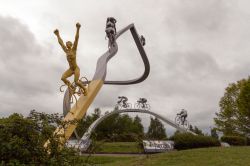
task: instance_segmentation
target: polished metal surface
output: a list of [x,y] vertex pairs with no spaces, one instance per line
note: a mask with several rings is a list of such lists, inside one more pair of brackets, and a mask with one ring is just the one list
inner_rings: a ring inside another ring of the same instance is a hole
[[79,148],[83,150],[83,151],[87,149],[88,147],[86,143],[89,143],[89,140],[92,133],[95,129],[102,121],[111,116],[118,113],[118,114],[123,113],[135,112],[148,114],[158,118],[159,119],[173,127],[177,129],[178,131],[183,132],[187,132],[191,133],[195,135],[197,135],[197,134],[181,126],[180,126],[173,121],[165,117],[154,112],[148,111],[149,110],[137,109],[123,109],[119,110],[113,111],[109,113],[102,116],[92,123],[88,129],[84,134],[81,139],[78,143]]
[[142,44],[140,40],[140,36],[138,34],[134,25],[135,24],[131,24],[121,30],[117,32],[116,39],[118,39],[120,35],[121,35],[127,31],[130,30],[131,33],[138,49],[141,57],[143,61],[145,70],[144,69],[144,73],[139,77],[135,79],[122,81],[109,81],[105,80],[104,83],[104,84],[121,85],[126,85],[135,84],[139,83],[143,81],[148,77],[150,70],[150,66],[146,53]]
[[[141,41],[140,37],[137,32],[135,27],[134,24],[131,24],[116,33],[115,40],[110,46],[108,51],[107,51],[98,59],[96,67],[96,70],[92,80],[103,80],[104,84],[119,85],[126,85],[139,83],[145,80],[148,76],[150,71],[150,67],[148,59],[142,44]],[[131,80],[123,81],[108,81],[104,79],[106,79],[107,67],[108,62],[118,51],[118,46],[116,40],[124,33],[129,30],[130,30],[136,45],[142,58],[144,65],[145,69],[143,74],[139,77],[135,79]],[[68,88],[65,92],[64,96],[63,105],[63,114],[65,115],[70,111],[71,107],[71,96]],[[78,137],[77,133],[78,132],[74,131],[75,135]],[[90,81],[88,82],[84,82],[87,83],[92,82]]]
[[[139,77],[135,79],[122,81],[110,81],[105,80],[107,71],[107,66],[108,62],[118,51],[118,46],[116,41],[114,43],[109,50],[104,53],[97,61],[96,70],[92,80],[103,80],[104,84],[119,85],[127,85],[139,83],[143,81],[148,77],[150,70],[150,65],[145,51],[140,40],[140,36],[138,34],[134,25],[135,24],[131,24],[117,32],[116,36],[116,40],[127,31],[130,30],[131,33],[138,49],[144,64],[145,69],[143,74]],[[63,105],[63,114],[67,114],[71,108],[71,104],[70,102],[71,98],[68,88],[65,92],[64,96]]]

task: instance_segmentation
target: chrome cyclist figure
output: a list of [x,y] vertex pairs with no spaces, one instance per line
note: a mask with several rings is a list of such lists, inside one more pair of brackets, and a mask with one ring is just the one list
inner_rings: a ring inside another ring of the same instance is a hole
[[150,105],[148,104],[147,103],[147,99],[145,98],[139,98],[139,101],[138,99],[136,105],[135,103],[135,108],[139,109],[143,109],[148,110],[150,109]]
[[116,106],[118,107],[118,109],[126,108],[127,109],[132,107],[131,103],[126,102],[128,101],[128,98],[124,96],[119,96],[118,99],[119,99]]

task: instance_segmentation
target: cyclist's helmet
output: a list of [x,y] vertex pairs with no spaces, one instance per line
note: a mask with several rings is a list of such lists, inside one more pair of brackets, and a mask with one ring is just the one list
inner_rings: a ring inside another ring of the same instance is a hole
[[115,24],[117,22],[115,18],[113,17],[108,17],[107,20],[108,23],[109,21]]

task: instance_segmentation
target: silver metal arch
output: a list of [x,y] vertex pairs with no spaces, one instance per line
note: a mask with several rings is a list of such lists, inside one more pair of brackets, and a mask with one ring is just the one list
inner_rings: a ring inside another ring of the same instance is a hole
[[104,120],[110,116],[119,113],[117,114],[124,113],[133,112],[144,113],[152,115],[163,121],[173,127],[182,132],[188,132],[193,134],[196,135],[196,133],[193,133],[193,132],[182,127],[176,124],[171,120],[158,114],[157,113],[146,110],[138,109],[121,109],[123,110],[119,110],[113,111],[109,113],[102,116],[92,123],[88,129],[87,132],[85,132],[80,141],[85,142],[90,138],[91,134],[100,123]]

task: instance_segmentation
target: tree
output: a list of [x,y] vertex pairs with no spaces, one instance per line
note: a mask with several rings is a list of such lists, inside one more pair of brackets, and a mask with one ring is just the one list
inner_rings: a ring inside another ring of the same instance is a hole
[[144,128],[142,124],[141,123],[141,119],[137,114],[133,121],[133,127],[132,131],[135,133],[142,134],[144,133]]
[[249,137],[250,137],[250,76],[249,79],[245,81],[244,82],[241,87],[241,89],[237,102],[239,110],[239,114],[238,121],[240,131],[245,135]]
[[211,128],[210,133],[211,131],[211,137],[218,139],[219,137],[217,133],[217,129],[215,128]]
[[250,130],[250,97],[250,77],[247,78],[249,79],[243,79],[239,81],[236,82],[238,83],[231,83],[225,90],[224,96],[221,98],[219,106],[220,106],[220,110],[217,114],[216,112],[216,116],[214,119],[216,125],[218,130],[222,132],[223,132],[224,135],[240,135],[249,136]]
[[193,132],[199,135],[204,135],[201,129],[199,129],[196,125]]
[[94,113],[93,113],[90,115],[85,116],[84,118],[79,121],[77,126],[76,130],[79,136],[82,136],[87,130],[91,124],[101,116],[101,112],[100,108],[95,108]]
[[190,124],[189,129],[190,131],[194,132],[193,126]]
[[150,124],[147,134],[148,139],[152,139],[157,140],[166,139],[167,137],[166,132],[164,126],[161,122],[161,121],[158,120],[158,118],[154,118],[150,117]]
[[118,134],[121,129],[118,128],[121,126],[116,126],[119,116],[119,114],[114,114],[110,116],[104,120],[96,127],[95,132],[94,134],[96,135],[96,139],[99,140],[110,140],[114,141],[113,138],[114,136]]
[[199,135],[204,135],[201,129],[200,129],[196,126],[193,127],[191,124],[189,127],[189,130]]
[[[1,119],[0,138],[0,145],[1,149],[0,154],[0,160],[5,162],[6,163],[10,163],[15,161],[18,162],[25,163],[36,162],[43,163],[45,160],[46,153],[45,149],[42,148],[42,144],[43,142],[40,136],[39,137],[39,132],[37,131],[38,125],[31,120],[29,120],[25,119],[22,115],[17,114],[13,114],[7,118]],[[35,160],[32,159],[32,155],[34,156]],[[36,150],[36,147],[40,147],[38,148]]]
[[[76,152],[68,148],[63,146],[59,135],[54,135],[55,128],[58,127],[68,125],[68,123],[62,121],[62,117],[57,114],[51,114],[39,113],[33,110],[30,113],[28,117],[24,117],[21,115],[16,113],[12,115],[7,118],[0,119],[0,156],[1,164],[6,165],[19,165],[23,164],[32,165],[66,165],[71,162],[74,162],[72,157],[76,156]],[[44,145],[47,140],[51,141],[47,149]]]
[[95,132],[97,140],[119,141],[126,141],[128,142],[133,141],[137,141],[138,139],[142,139],[144,136],[143,129],[143,125],[141,124],[141,120],[137,115],[134,119],[127,114],[121,114],[123,115],[118,114],[114,114],[109,117],[103,121],[96,127]]

